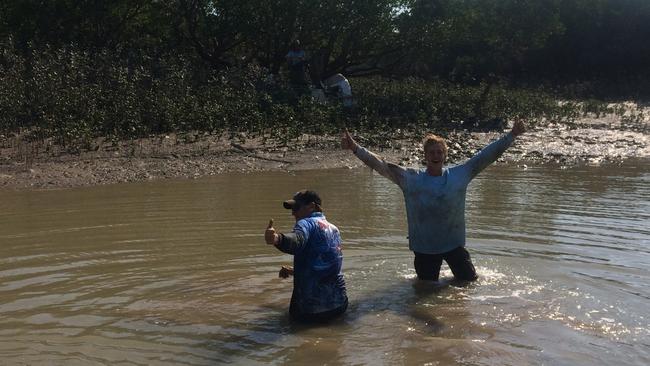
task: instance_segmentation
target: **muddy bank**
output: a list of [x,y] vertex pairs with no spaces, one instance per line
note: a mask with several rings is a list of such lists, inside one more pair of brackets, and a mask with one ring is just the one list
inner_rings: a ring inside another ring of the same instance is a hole
[[[362,166],[361,162],[348,151],[340,150],[338,136],[303,136],[297,140],[281,141],[276,139],[238,135],[233,137],[202,134],[188,134],[180,136],[174,134],[117,143],[96,140],[89,150],[78,153],[70,153],[48,141],[27,143],[18,138],[3,138],[0,142],[0,189],[37,189],[58,188],[175,178],[196,178],[231,172],[244,172],[278,170],[284,171],[348,167],[353,168]],[[585,119],[571,124],[549,123],[542,127],[533,128],[519,138],[500,160],[525,164],[557,164],[567,166],[578,164],[610,164],[633,158],[650,159],[649,120],[628,123],[602,118],[598,119]],[[421,133],[394,131],[389,134],[378,136],[355,135],[358,141],[389,160],[408,166],[421,165]],[[436,131],[448,137],[450,163],[458,163],[473,155],[489,142],[497,138],[502,132]]]

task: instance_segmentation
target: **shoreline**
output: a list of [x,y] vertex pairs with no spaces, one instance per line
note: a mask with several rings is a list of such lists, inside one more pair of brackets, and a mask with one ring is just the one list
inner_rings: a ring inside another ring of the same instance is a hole
[[[0,190],[56,189],[166,179],[191,179],[232,172],[285,171],[338,168],[356,168],[364,165],[351,152],[340,149],[340,135],[320,136],[304,135],[297,139],[283,142],[267,137],[249,137],[242,134],[233,137],[194,133],[181,135],[171,134],[109,144],[98,138],[94,143],[95,148],[77,154],[67,153],[60,148],[47,142],[33,143],[3,141],[0,151]],[[536,165],[551,163],[566,166],[585,164],[615,164],[630,159],[650,159],[650,138],[648,134],[648,122],[642,120],[633,128],[617,128],[600,120],[586,120],[579,124],[551,124],[533,129],[520,136],[498,161]],[[392,162],[407,166],[419,166],[422,158],[421,136],[417,133],[398,131],[394,133],[370,138],[354,135],[360,143]],[[505,132],[485,132],[447,131],[446,135],[449,151],[448,163],[461,163]]]

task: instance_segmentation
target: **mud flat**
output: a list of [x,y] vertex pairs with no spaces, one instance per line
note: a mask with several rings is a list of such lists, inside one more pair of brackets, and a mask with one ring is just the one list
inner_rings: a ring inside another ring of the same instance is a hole
[[[0,189],[39,189],[58,188],[175,178],[196,178],[231,172],[245,172],[279,170],[290,171],[295,170],[360,167],[362,163],[348,151],[339,148],[340,137],[304,135],[295,140],[285,141],[269,138],[247,136],[242,134],[231,136],[195,133],[180,136],[173,134],[128,141],[108,142],[98,138],[87,152],[70,153],[49,141],[25,142],[18,137],[0,138]],[[586,118],[572,123],[545,123],[531,129],[519,138],[500,160],[525,164],[558,164],[564,166],[579,164],[614,164],[630,159],[650,159],[650,118],[637,119],[633,122],[626,122],[620,118],[611,116],[591,119]],[[355,135],[359,141],[388,160],[409,166],[421,165],[421,132],[405,132],[400,130],[370,137]],[[504,132],[448,131],[433,131],[447,136],[449,147],[449,163],[460,163]]]

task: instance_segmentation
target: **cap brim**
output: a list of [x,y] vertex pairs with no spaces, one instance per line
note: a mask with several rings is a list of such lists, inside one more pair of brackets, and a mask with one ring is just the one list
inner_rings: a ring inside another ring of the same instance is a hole
[[296,203],[295,200],[287,200],[283,202],[283,207],[286,209],[292,209]]

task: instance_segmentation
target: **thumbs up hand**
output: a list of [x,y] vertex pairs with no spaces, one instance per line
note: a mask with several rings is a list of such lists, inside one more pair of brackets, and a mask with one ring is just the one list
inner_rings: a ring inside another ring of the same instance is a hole
[[279,241],[279,235],[278,235],[273,227],[273,219],[270,219],[269,223],[264,235],[265,235],[265,240],[268,245],[277,245]]

